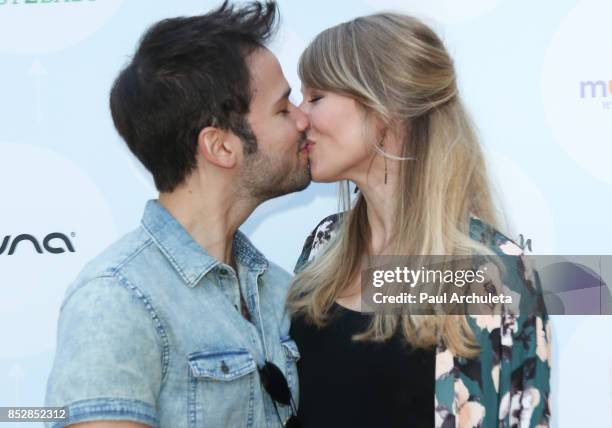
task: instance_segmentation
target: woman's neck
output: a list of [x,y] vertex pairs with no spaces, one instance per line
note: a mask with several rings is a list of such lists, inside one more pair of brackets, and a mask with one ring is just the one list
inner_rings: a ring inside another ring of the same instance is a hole
[[366,202],[367,217],[370,230],[370,241],[369,250],[373,256],[386,253],[390,251],[395,241],[397,226],[397,221],[395,213],[395,201],[393,196],[395,192],[392,189],[391,183],[373,188],[360,189]]

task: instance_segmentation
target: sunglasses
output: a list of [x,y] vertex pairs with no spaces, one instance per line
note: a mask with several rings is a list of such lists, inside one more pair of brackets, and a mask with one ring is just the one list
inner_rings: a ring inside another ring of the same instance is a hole
[[[267,360],[265,365],[258,369],[263,386],[274,402],[275,409],[281,425],[285,428],[303,428],[297,417],[297,409],[286,379],[279,367]],[[283,424],[276,402],[284,405],[291,406],[292,414]]]

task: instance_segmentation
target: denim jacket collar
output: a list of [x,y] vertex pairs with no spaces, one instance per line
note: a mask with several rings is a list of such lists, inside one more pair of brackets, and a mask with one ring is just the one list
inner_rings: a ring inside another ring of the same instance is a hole
[[268,260],[265,257],[251,242],[246,235],[239,230],[237,230],[233,239],[233,253],[237,263],[244,265],[251,270],[263,273],[269,266]]
[[[144,229],[188,286],[193,288],[212,269],[221,262],[207,253],[189,234],[167,210],[156,200],[149,200],[146,205],[141,223]],[[251,270],[262,272],[268,268],[268,260],[257,250],[246,236],[238,230],[234,235],[233,244],[233,252],[237,263],[244,265]]]

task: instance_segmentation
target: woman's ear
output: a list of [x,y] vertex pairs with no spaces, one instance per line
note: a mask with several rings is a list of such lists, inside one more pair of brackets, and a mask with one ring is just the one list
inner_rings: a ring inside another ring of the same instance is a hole
[[372,110],[364,108],[366,120],[368,121],[370,129],[374,132],[376,142],[386,138],[390,124],[383,120],[377,113]]
[[238,155],[237,151],[239,147],[234,140],[238,140],[235,136],[229,132],[215,127],[206,127],[201,130],[198,136],[198,150],[207,161],[221,168],[234,168],[238,161]]

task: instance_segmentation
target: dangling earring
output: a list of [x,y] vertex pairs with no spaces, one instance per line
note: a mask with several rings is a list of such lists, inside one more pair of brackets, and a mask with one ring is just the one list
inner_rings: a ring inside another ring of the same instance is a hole
[[[388,169],[387,166],[387,160],[386,156],[383,155],[384,159],[384,184],[387,184]],[[382,149],[384,145],[383,140],[384,142],[384,135],[383,137],[379,143],[379,147]]]

